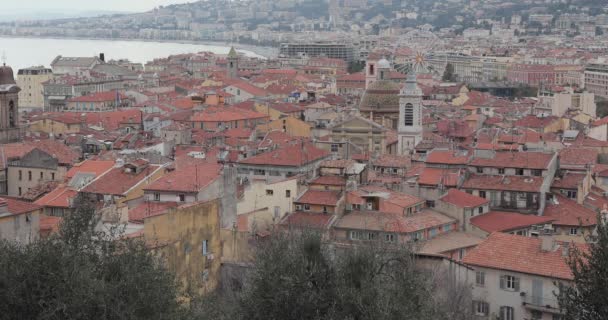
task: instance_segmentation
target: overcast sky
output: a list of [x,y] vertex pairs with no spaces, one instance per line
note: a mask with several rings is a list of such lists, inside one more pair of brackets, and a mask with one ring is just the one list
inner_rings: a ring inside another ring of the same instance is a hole
[[19,0],[15,1],[1,0],[2,4],[2,10],[15,11],[31,10],[39,12],[45,10],[52,10],[54,13],[58,10],[77,11],[132,11],[136,12],[149,10],[160,5],[164,5],[189,2],[194,2],[194,0]]

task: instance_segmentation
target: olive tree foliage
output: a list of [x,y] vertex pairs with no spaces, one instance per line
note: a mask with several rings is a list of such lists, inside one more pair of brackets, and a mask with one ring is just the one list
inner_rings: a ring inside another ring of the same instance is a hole
[[582,248],[578,246],[571,245],[570,254],[567,261],[573,275],[573,283],[570,285],[559,284],[559,288],[558,299],[560,306],[564,313],[564,319],[569,320],[593,320],[608,319],[608,226],[606,223],[606,218],[598,215],[598,224],[596,232],[588,238],[588,248]]
[[[242,290],[224,290],[210,297],[203,298],[194,306],[193,319],[316,319],[320,320],[423,319],[470,319],[471,300],[466,300],[464,310],[455,310],[445,303],[449,299],[446,287],[432,283],[434,278],[432,273],[418,269],[411,251],[407,248],[371,243],[359,246],[325,245],[318,234],[305,232],[296,234],[275,233],[270,240],[259,245],[250,271],[244,278]],[[469,292],[470,288],[460,288]],[[471,297],[466,293],[462,297]]]
[[104,231],[96,231],[95,227],[99,220],[91,203],[82,199],[78,199],[75,211],[63,219],[59,233],[51,237],[26,245],[4,241],[0,243],[0,313],[0,319],[175,319],[181,311],[176,299],[177,293],[173,275],[168,273],[141,241],[128,239],[120,239],[120,230],[115,228]]

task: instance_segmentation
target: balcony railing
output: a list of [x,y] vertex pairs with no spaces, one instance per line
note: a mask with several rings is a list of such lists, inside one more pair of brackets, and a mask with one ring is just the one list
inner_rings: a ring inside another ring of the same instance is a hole
[[552,298],[529,296],[527,295],[522,297],[523,299],[522,303],[524,307],[532,310],[536,310],[545,312],[557,314],[561,314],[558,302],[556,298]]

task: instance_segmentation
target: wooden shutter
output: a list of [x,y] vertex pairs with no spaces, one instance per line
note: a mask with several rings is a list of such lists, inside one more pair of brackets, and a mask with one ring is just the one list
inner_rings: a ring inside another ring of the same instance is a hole
[[504,275],[502,276],[500,276],[500,287],[501,289],[505,289],[506,285],[506,280]]

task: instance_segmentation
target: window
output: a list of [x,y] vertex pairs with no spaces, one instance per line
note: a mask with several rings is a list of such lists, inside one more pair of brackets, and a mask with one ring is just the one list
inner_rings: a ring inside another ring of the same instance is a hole
[[331,147],[331,152],[338,152],[338,144],[332,144]]
[[484,198],[486,198],[486,191],[479,191],[479,197]]
[[459,260],[462,260],[464,257],[465,253],[465,249],[459,249]]
[[517,170],[516,168],[516,175],[524,175],[524,169],[522,169],[518,168]]
[[391,243],[395,242],[396,238],[396,235],[394,234],[385,234],[384,237],[385,242],[389,242]]
[[291,196],[291,190],[286,190],[285,194],[286,198],[290,198]]
[[154,193],[154,201],[160,201],[160,193]]
[[483,287],[485,286],[485,272],[481,271],[477,271],[476,274],[476,286]]
[[328,213],[328,210],[326,206],[323,206],[323,213]]
[[257,169],[254,170],[254,175],[265,175],[265,170]]
[[268,196],[272,196],[273,194],[273,190],[269,189],[266,190],[266,195]]
[[51,173],[51,180],[55,180],[55,173]]
[[555,314],[552,316],[552,320],[563,320],[562,316],[560,315]]
[[363,236],[362,237],[362,232],[358,231],[351,231],[350,234],[350,240],[360,240]]
[[535,169],[531,171],[531,174],[534,176],[541,176],[542,174],[542,170],[536,169]]
[[501,307],[500,308],[500,315],[499,319],[502,320],[514,320],[514,311],[513,307],[503,306]]
[[444,225],[443,227],[443,231],[446,232],[450,231],[451,230],[451,226],[449,223],[448,225]]
[[304,206],[304,210],[306,211],[310,211],[310,205],[309,204],[305,204]]
[[203,256],[207,256],[209,253],[208,248],[209,250],[208,245],[208,240],[203,240],[202,242],[202,246],[201,251],[202,249],[202,254]]
[[369,66],[369,75],[373,75],[372,76],[374,75],[374,65],[372,64],[370,65]]
[[185,202],[185,195],[183,194],[179,194],[179,201],[181,202]]
[[505,174],[505,169],[503,168],[499,168],[498,170],[498,174]]
[[435,206],[435,201],[431,200],[427,200],[426,203],[426,207],[430,208],[434,208]]
[[404,108],[404,125],[407,126],[413,126],[414,124],[414,109],[412,104],[410,103],[408,103]]
[[297,205],[295,206],[296,210],[297,211],[301,211],[302,210],[302,206],[301,205]]
[[18,195],[21,196],[22,194],[22,188],[20,187],[18,187]]
[[483,168],[481,167],[477,167],[476,169],[477,173],[483,173]]
[[508,275],[504,275],[500,277],[500,288],[504,290],[513,291],[519,291],[519,278],[512,276]]
[[475,301],[473,302],[474,306],[474,309],[475,315],[482,316],[487,316],[489,313],[489,305],[487,302],[479,301]]
[[577,235],[578,233],[578,228],[570,228],[570,235]]
[[32,181],[32,171],[28,171],[28,181]]
[[435,237],[437,233],[437,229],[435,228],[431,228],[430,231],[430,236],[431,238]]
[[22,170],[19,170],[18,173],[18,180],[21,181],[22,179]]
[[422,234],[420,232],[417,232],[413,233],[411,237],[413,241],[423,240],[422,239]]
[[567,193],[566,193],[568,198],[572,199],[576,199],[577,197],[577,191],[573,191],[569,190],[571,191],[567,191]]
[[479,207],[478,209],[478,213],[481,214],[483,213],[483,207]]
[[534,320],[540,320],[542,319],[543,313],[541,311],[535,310],[531,310],[531,319]]

